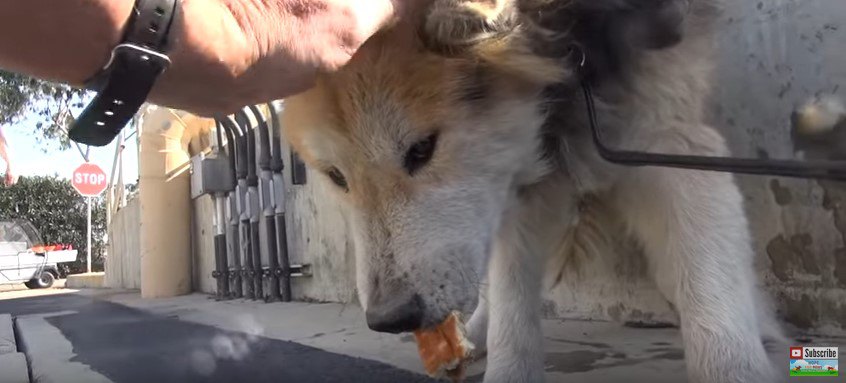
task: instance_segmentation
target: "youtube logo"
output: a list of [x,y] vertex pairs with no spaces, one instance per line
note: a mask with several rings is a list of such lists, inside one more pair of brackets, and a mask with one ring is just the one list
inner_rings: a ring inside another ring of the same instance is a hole
[[803,359],[803,347],[790,347],[790,359]]

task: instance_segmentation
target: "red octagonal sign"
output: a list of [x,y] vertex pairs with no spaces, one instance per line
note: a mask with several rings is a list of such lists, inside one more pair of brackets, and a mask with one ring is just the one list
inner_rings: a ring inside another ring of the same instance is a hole
[[103,192],[107,187],[106,174],[100,167],[92,163],[83,163],[73,172],[72,181],[73,187],[83,196],[87,196],[92,197],[97,196]]

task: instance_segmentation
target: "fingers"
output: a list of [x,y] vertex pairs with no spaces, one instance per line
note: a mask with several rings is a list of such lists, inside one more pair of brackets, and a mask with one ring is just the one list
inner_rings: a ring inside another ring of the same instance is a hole
[[157,83],[149,100],[156,104],[185,110],[205,116],[227,113],[246,105],[287,97],[309,89],[319,72],[333,72],[346,65],[371,36],[389,27],[401,18],[420,10],[433,0],[192,0],[183,2],[183,17],[175,26],[177,37],[171,57],[174,63]]
[[6,186],[10,186],[14,185],[17,181],[17,176],[9,170],[7,169],[6,174],[5,172],[4,182]]
[[354,27],[358,36],[362,37],[362,41],[366,40],[392,21],[397,14],[398,9],[394,1],[388,0],[375,0],[361,1],[351,0],[349,5],[354,16],[354,19],[357,25]]
[[[415,9],[415,5],[429,0],[330,0],[326,10],[326,14],[308,21],[313,24],[305,28],[316,28],[315,42],[319,43],[317,54],[321,69],[327,71],[334,71],[345,65],[362,45],[373,35],[395,23],[403,15]],[[330,42],[330,44],[324,44],[321,49],[320,41]],[[323,28],[319,26],[325,24]],[[303,42],[309,44],[312,42]]]

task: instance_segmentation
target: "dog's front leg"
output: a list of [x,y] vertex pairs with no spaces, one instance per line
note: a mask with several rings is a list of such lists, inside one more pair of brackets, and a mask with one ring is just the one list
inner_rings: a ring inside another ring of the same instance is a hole
[[468,321],[466,325],[466,336],[475,346],[472,357],[472,359],[478,359],[486,354],[486,346],[489,321],[489,312],[487,280],[483,280],[479,294],[479,303]]
[[542,382],[544,378],[544,363],[543,340],[540,324],[540,316],[541,262],[539,253],[517,219],[510,220],[506,219],[503,223],[493,252],[488,275],[488,297],[489,321],[487,341],[487,365],[484,382],[488,383],[497,382]]

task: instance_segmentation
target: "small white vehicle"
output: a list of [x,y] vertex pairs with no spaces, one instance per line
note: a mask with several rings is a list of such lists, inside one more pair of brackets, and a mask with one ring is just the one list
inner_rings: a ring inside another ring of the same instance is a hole
[[78,252],[67,245],[57,245],[45,246],[38,231],[27,220],[0,220],[0,284],[12,284],[23,283],[29,288],[49,288],[61,274],[59,266],[60,263],[77,261]]

